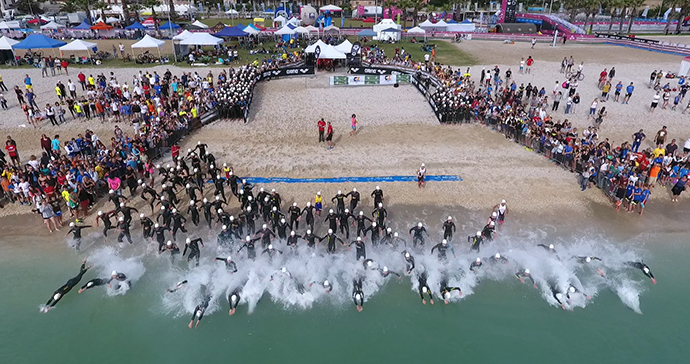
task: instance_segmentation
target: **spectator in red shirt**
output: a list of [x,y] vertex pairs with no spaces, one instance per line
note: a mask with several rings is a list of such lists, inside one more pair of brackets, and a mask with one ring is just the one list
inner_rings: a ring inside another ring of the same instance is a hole
[[319,142],[323,142],[325,141],[324,134],[326,124],[323,118],[322,118],[317,122],[319,133]]
[[8,135],[5,148],[9,157],[11,159],[13,166],[18,167],[22,166],[21,165],[19,155],[16,144],[16,142],[9,136]]
[[87,90],[86,89],[86,77],[84,73],[82,72],[81,71],[78,75],[79,82],[81,85],[83,91]]
[[67,61],[63,59],[60,64],[60,65],[65,72],[67,76],[68,74],[69,76],[68,69],[68,63]]
[[171,152],[173,160],[175,160],[177,159],[179,155],[180,147],[176,144],[171,147]]
[[334,148],[333,137],[333,128],[330,121],[329,120],[326,136],[326,140],[328,145],[328,149],[332,149]]

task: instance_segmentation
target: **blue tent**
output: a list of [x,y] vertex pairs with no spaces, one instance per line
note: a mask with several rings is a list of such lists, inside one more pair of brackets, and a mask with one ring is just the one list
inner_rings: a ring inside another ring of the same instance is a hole
[[375,36],[378,34],[372,30],[368,29],[365,29],[356,34],[361,37],[368,37]]
[[472,24],[473,22],[468,19],[466,19],[462,21],[461,24]]
[[451,20],[448,21],[447,24],[457,24],[457,23],[456,21],[451,19]]
[[83,30],[90,30],[91,25],[86,22],[88,21],[84,20],[82,23],[72,29]]
[[236,27],[225,27],[225,28],[220,31],[220,32],[213,34],[214,36],[219,37],[239,37],[246,36],[249,34],[243,31],[243,30]]
[[147,28],[140,23],[138,22],[136,22],[131,25],[126,27],[125,29],[132,30],[146,30]]
[[287,25],[290,29],[294,29],[298,26],[293,25],[292,23],[288,23]]
[[175,29],[179,29],[180,27],[180,26],[170,22],[166,22],[166,23],[160,26],[159,29],[162,30]]
[[50,38],[42,34],[35,33],[31,34],[21,42],[13,46],[14,49],[34,49],[55,48],[68,44],[65,42],[61,41]]

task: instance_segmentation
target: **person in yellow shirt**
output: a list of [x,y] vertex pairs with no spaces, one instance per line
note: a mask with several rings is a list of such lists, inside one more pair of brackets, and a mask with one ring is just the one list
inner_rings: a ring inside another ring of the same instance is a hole
[[195,106],[193,107],[192,107],[190,111],[191,111],[192,117],[195,118],[197,117],[197,110]]
[[664,146],[658,145],[653,151],[654,157],[657,158],[660,156],[664,156],[665,154],[665,149],[662,147]]
[[58,99],[61,103],[63,99],[62,91],[60,87],[59,88],[59,83],[57,83],[55,88],[56,94],[58,98]]
[[317,192],[317,193],[314,200],[315,200],[315,207],[316,213],[320,216],[321,216],[322,204],[322,199],[321,192]]
[[5,85],[1,74],[0,76],[0,90],[3,91],[8,91],[7,87]]
[[91,74],[88,78],[88,84],[92,86],[95,86],[95,79]]

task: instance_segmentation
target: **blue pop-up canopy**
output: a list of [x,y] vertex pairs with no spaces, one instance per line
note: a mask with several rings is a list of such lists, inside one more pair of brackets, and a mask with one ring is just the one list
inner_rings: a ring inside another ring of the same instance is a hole
[[68,44],[65,42],[61,41],[50,38],[42,34],[35,33],[30,35],[19,43],[13,46],[14,49],[34,49],[55,48]]
[[132,30],[146,30],[147,28],[140,23],[138,22],[136,22],[131,25],[126,27],[125,29]]
[[225,28],[220,31],[220,32],[213,34],[214,36],[219,37],[239,37],[246,36],[249,34],[243,31],[243,30],[236,27],[225,27]]
[[180,26],[176,24],[170,22],[166,22],[166,23],[160,26],[159,29],[161,30],[178,29],[180,28]]
[[361,31],[356,35],[363,37],[370,36],[375,36],[378,34],[372,30],[368,29],[366,29]]
[[90,30],[91,25],[86,22],[88,21],[84,20],[82,23],[72,29],[83,30]]

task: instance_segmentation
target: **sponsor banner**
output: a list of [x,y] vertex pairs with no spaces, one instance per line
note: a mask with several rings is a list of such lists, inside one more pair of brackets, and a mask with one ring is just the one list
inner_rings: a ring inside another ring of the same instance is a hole
[[397,83],[410,83],[412,78],[411,75],[407,74],[405,74],[395,75]]
[[405,73],[398,70],[386,68],[381,68],[361,66],[355,67],[350,67],[349,73],[354,74],[377,75],[392,75],[403,74]]
[[348,76],[348,84],[351,85],[364,85],[365,83],[365,76]]
[[[389,85],[397,83],[396,75],[383,75],[381,76],[380,77],[380,84],[387,85]],[[376,77],[374,76],[365,76],[368,77]]]
[[[386,76],[379,76],[369,75],[365,75],[364,78],[364,83],[368,85],[376,85],[381,84],[381,79],[379,79]],[[357,77],[359,76],[354,76]]]
[[313,66],[304,66],[302,67],[296,67],[282,68],[277,70],[273,70],[265,71],[261,73],[261,79],[284,77],[288,76],[292,76],[311,75],[315,74],[315,70]]
[[596,36],[598,38],[604,38],[622,40],[626,40],[643,43],[653,43],[651,44],[661,43],[657,40],[647,39],[635,37],[631,37],[611,34],[605,34],[597,33]]
[[334,76],[332,77],[331,78],[331,85],[348,85],[348,76]]

